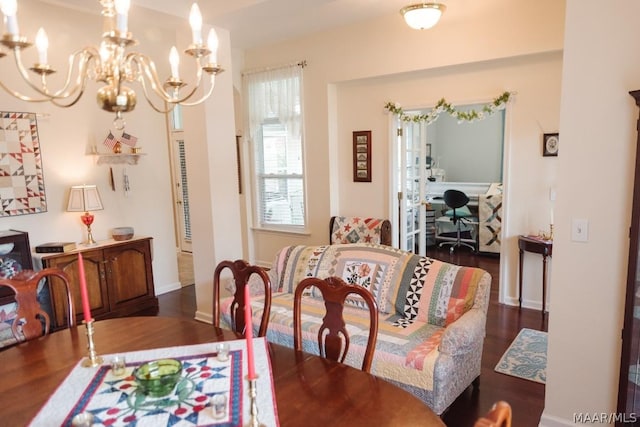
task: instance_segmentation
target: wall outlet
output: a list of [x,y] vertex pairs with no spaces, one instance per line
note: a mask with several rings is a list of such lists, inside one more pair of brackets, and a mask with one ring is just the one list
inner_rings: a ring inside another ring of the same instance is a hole
[[572,241],[579,242],[588,242],[588,219],[572,219],[571,237]]

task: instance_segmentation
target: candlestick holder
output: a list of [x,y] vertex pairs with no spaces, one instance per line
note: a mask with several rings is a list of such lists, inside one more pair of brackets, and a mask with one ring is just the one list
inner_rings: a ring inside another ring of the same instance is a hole
[[84,367],[95,367],[103,363],[103,358],[96,353],[93,339],[94,331],[93,325],[94,319],[84,322],[87,330],[88,348],[89,355],[88,358],[83,360],[82,365]]
[[265,425],[259,422],[258,418],[257,395],[257,374],[255,379],[247,378],[249,385],[250,409],[250,418],[247,423],[244,424],[245,427],[266,427]]

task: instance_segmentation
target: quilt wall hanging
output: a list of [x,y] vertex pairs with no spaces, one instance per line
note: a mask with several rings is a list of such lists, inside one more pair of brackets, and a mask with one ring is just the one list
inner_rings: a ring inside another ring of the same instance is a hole
[[36,113],[6,112],[0,112],[0,217],[13,216],[46,212],[46,202],[40,145],[39,141],[36,117]]

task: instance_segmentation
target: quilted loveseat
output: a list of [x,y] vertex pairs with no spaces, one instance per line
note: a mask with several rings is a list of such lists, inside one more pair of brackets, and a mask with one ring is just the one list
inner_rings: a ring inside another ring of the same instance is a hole
[[[379,313],[379,331],[371,373],[398,385],[419,397],[439,415],[480,375],[482,353],[491,280],[491,276],[482,269],[454,265],[382,245],[362,244],[319,246],[290,246],[279,250],[270,271],[273,294],[267,340],[293,348],[293,293],[298,283],[307,276],[319,277],[338,276],[351,283],[356,283],[369,289],[377,300]],[[360,367],[367,339],[368,313],[360,307],[363,302],[354,298],[345,309],[348,330],[352,340],[346,363],[355,367]],[[303,349],[318,355],[316,335],[324,310],[322,300],[312,291],[303,300]],[[253,329],[257,331],[262,313],[262,302],[258,296],[252,299]],[[229,322],[229,299],[220,304],[224,322]],[[251,287],[254,295],[259,292],[259,287]]]

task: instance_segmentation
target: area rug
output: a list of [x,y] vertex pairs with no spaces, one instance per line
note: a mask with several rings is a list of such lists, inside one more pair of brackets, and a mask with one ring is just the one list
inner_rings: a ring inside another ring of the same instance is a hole
[[523,328],[504,354],[495,368],[496,372],[544,384],[546,380],[547,348],[547,333],[545,332]]

